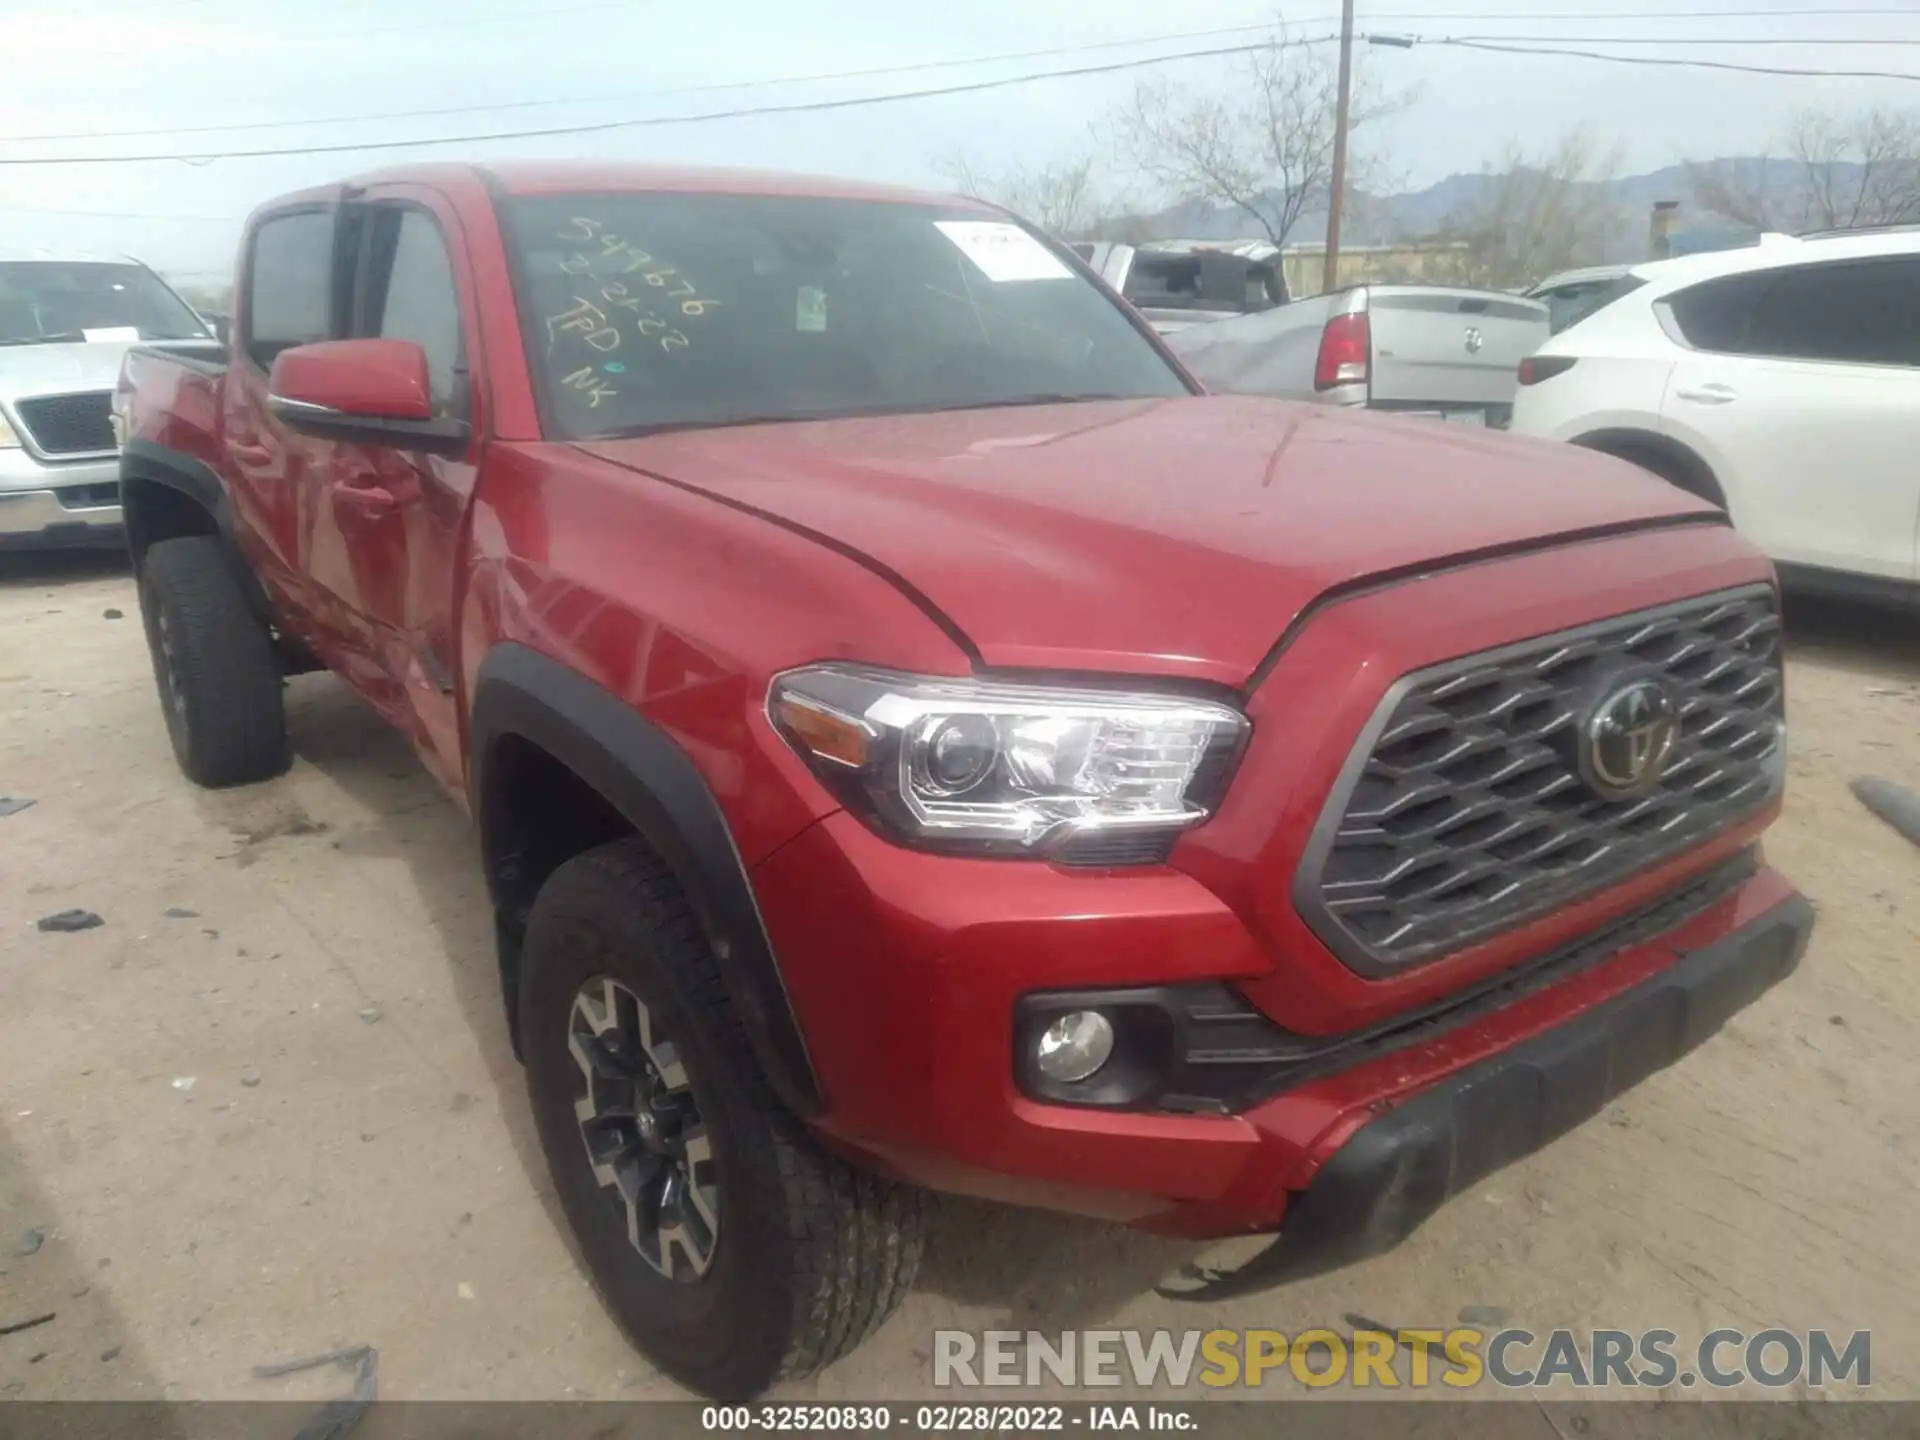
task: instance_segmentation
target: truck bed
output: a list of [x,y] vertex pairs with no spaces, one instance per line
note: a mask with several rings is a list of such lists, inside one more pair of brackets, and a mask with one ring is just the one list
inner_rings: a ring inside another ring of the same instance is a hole
[[148,341],[129,348],[127,355],[129,363],[137,356],[156,358],[175,363],[202,374],[214,376],[223,375],[229,364],[229,356],[227,346],[218,340]]

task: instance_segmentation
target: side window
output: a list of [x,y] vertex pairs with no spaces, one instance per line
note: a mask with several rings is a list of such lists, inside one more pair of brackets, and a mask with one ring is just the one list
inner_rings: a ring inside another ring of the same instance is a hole
[[1749,336],[1750,353],[1796,359],[1920,367],[1920,257],[1915,258],[1812,266],[1783,271],[1756,311]]
[[306,211],[266,220],[255,232],[249,264],[245,344],[247,352],[261,368],[270,368],[277,355],[285,349],[330,338],[333,289],[332,252],[335,215],[330,211]]
[[464,361],[463,336],[457,290],[448,251],[437,224],[424,211],[399,207],[376,208],[361,296],[355,307],[355,335],[412,341],[426,352],[431,392],[436,415],[460,414],[467,399],[459,387]]
[[1920,257],[1774,269],[1708,282],[1671,297],[1669,313],[1687,343],[1700,350],[1788,359],[1920,367]]
[[1758,305],[1779,278],[1777,272],[1755,272],[1705,282],[1669,297],[1666,309],[1685,344],[1697,350],[1729,354],[1753,354],[1749,348],[1751,323]]

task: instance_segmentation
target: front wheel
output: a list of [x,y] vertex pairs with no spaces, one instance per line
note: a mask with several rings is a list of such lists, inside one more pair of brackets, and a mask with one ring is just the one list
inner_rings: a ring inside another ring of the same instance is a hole
[[665,866],[640,841],[601,846],[562,865],[538,892],[522,953],[521,1027],[535,1122],[561,1202],[596,1283],[612,1312],[642,1351],[680,1384],[724,1402],[750,1400],[775,1382],[807,1375],[852,1350],[886,1318],[911,1288],[923,1248],[924,1220],[920,1193],[854,1169],[822,1150],[772,1095],[725,989],[704,933]]

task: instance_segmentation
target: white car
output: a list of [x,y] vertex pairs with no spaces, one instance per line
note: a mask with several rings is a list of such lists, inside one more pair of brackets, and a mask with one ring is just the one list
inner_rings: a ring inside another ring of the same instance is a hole
[[1846,590],[1896,590],[1909,598],[1920,579],[1920,226],[1807,238],[1766,236],[1755,246],[1633,266],[1622,293],[1552,338],[1520,365],[1513,431],[1567,441],[1617,455],[1726,508],[1737,528],[1768,552],[1796,582]]

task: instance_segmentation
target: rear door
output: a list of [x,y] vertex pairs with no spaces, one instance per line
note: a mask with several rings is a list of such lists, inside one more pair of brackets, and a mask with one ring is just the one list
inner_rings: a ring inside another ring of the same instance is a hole
[[267,588],[293,615],[307,615],[310,596],[301,568],[299,499],[304,471],[316,458],[324,460],[327,446],[292,432],[274,416],[266,403],[272,362],[286,349],[339,336],[346,288],[337,262],[339,207],[334,198],[295,203],[258,221],[248,237],[238,286],[235,340],[223,389],[222,435],[237,536]]
[[1774,558],[1791,563],[1900,580],[1920,578],[1916,554],[1920,512],[1920,255],[1781,268],[1708,282],[1671,297],[1662,307],[1664,322],[1686,348],[1671,374],[1662,408],[1662,427],[1703,455],[1719,479],[1736,525]]
[[1549,338],[1549,312],[1542,303],[1519,296],[1438,287],[1380,286],[1368,290],[1368,311],[1372,348],[1370,405],[1383,409],[1439,412],[1448,418],[1504,424],[1510,418],[1519,363]]

